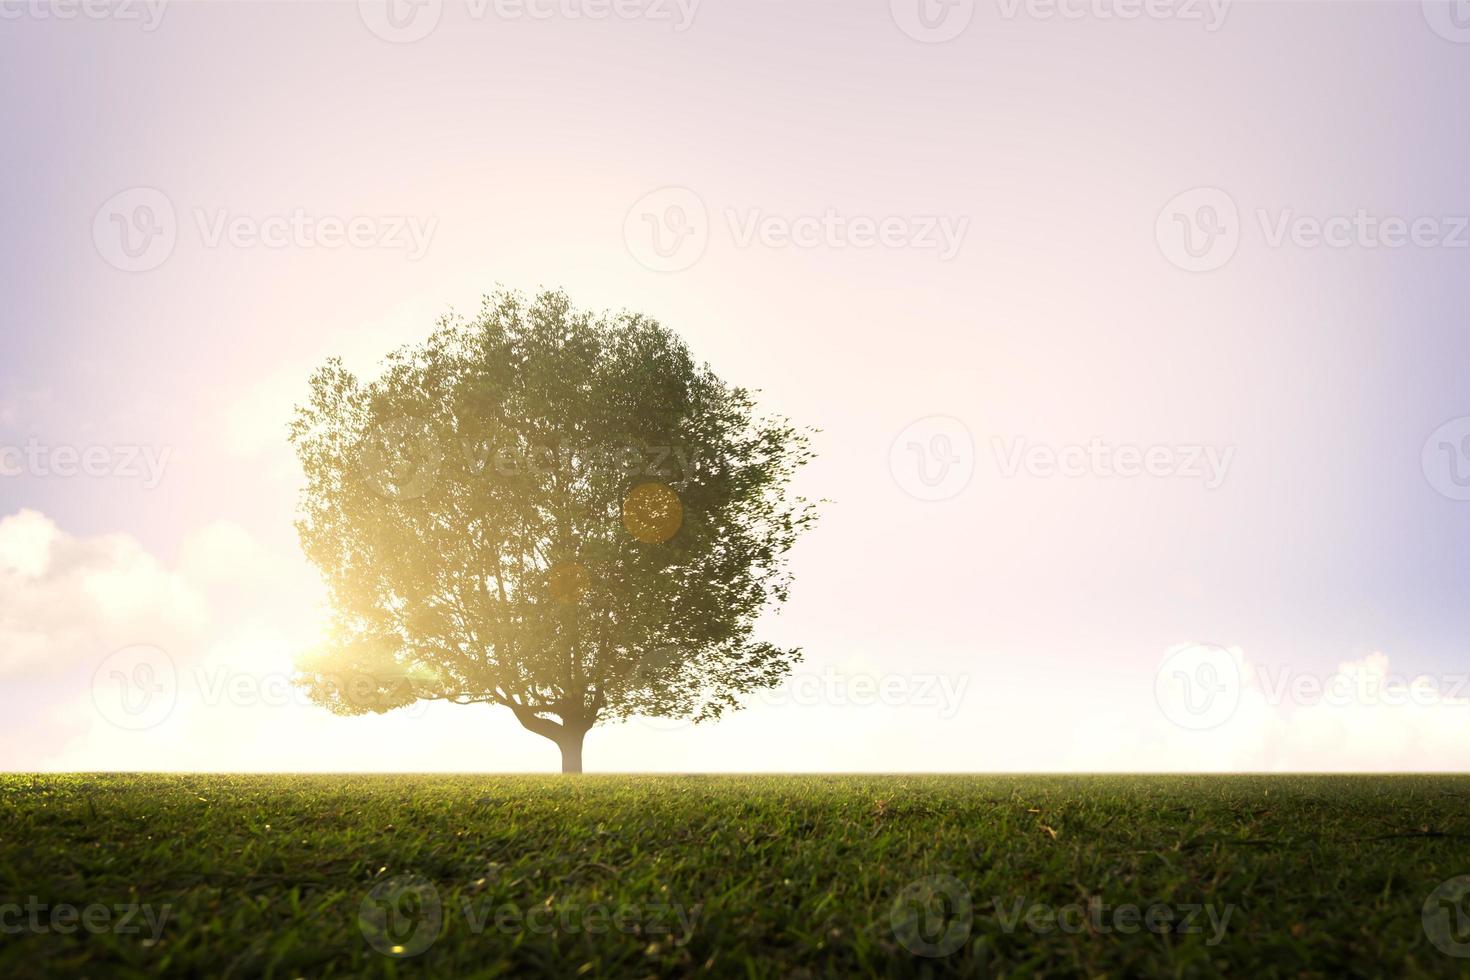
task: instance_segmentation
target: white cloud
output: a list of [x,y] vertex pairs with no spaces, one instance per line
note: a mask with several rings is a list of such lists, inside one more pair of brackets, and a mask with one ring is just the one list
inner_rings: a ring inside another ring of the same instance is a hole
[[314,641],[321,617],[319,581],[301,557],[270,554],[241,527],[225,521],[207,525],[182,542],[177,563],[166,564],[128,535],[75,536],[39,512],[27,510],[0,519],[0,667],[11,725],[0,732],[0,768],[16,770],[374,770],[465,769],[485,764],[486,741],[511,741],[523,768],[552,768],[555,749],[534,752],[541,739],[522,731],[511,716],[460,707],[447,711],[404,710],[380,717],[340,718],[311,703],[291,683],[295,656]]
[[49,566],[53,544],[59,533],[55,525],[38,512],[25,510],[0,522],[0,573],[13,575],[18,578],[33,579],[45,574]]
[[1377,652],[1323,672],[1295,665],[1254,663],[1241,657],[1241,685],[1234,709],[1223,723],[1199,732],[1171,723],[1161,709],[1116,713],[1108,722],[1080,738],[1071,753],[1075,768],[1120,771],[1277,771],[1346,772],[1369,771],[1463,771],[1470,768],[1470,700],[1464,696],[1465,675],[1416,676],[1394,675],[1387,655]]
[[0,520],[0,678],[42,669],[52,671],[97,658],[115,647],[143,641],[162,642],[201,629],[209,616],[203,594],[184,578],[166,568],[131,537],[116,534],[83,539],[67,534],[39,512],[24,510]]

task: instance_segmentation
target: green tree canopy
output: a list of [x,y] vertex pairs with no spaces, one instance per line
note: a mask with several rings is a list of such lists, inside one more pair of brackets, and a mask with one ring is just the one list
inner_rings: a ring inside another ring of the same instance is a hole
[[362,381],[333,359],[312,376],[309,401],[298,408],[290,434],[307,476],[297,524],[303,548],[328,583],[334,613],[328,643],[302,660],[300,679],[314,700],[340,713],[384,712],[423,699],[505,705],[531,731],[558,742],[565,771],[580,771],[583,736],[597,721],[641,715],[707,720],[739,706],[741,693],[777,685],[801,655],[752,636],[759,613],[787,599],[787,552],[815,518],[815,505],[790,493],[791,477],[811,456],[807,435],[784,419],[758,415],[749,391],[728,385],[693,357],[677,335],[642,315],[581,313],[558,291],[528,301],[514,293],[495,293],[473,319],[445,317],[425,342],[392,352],[377,380]]

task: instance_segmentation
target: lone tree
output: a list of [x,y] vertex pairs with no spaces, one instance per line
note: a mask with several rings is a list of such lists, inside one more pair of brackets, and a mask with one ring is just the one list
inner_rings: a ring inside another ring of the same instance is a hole
[[579,313],[561,292],[546,292],[529,302],[510,292],[487,297],[476,319],[443,318],[425,342],[390,353],[378,380],[362,381],[333,359],[312,376],[309,402],[298,408],[290,434],[307,476],[297,524],[303,548],[328,583],[334,613],[327,643],[302,660],[298,679],[315,701],[343,715],[388,711],[422,699],[505,705],[525,728],[558,744],[564,772],[581,772],[583,737],[597,721],[639,715],[707,720],[739,706],[739,694],[777,685],[801,655],[752,638],[757,615],[788,597],[786,557],[798,535],[815,520],[814,504],[788,493],[793,472],[812,457],[807,436],[785,420],[757,415],[750,395],[696,363],[678,336],[643,315]]

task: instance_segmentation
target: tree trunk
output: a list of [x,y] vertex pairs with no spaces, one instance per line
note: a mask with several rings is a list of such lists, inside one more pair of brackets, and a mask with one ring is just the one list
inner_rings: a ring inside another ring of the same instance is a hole
[[556,740],[561,752],[563,773],[583,773],[583,745],[586,729],[578,729],[565,726]]
[[534,710],[521,705],[514,705],[513,710],[523,727],[554,742],[562,753],[562,773],[582,773],[583,742],[586,734],[596,722],[596,712],[591,713],[590,721],[585,713],[564,717],[560,724],[538,715]]

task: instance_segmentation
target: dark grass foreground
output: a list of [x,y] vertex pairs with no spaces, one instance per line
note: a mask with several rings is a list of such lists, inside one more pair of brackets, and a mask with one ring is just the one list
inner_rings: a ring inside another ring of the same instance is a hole
[[1453,976],[1469,970],[1470,924],[1446,879],[1470,872],[1470,777],[649,777],[0,775],[0,976],[637,976],[690,973],[773,977],[882,975]]

